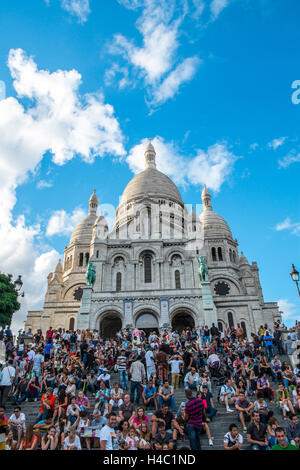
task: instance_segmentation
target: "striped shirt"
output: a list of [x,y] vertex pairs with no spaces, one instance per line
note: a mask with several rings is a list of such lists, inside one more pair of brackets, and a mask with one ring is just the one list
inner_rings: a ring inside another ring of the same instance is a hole
[[192,398],[191,400],[186,403],[185,410],[186,414],[188,414],[188,418],[187,425],[191,425],[201,429],[202,425],[203,409],[204,407],[203,400],[199,398]]
[[126,370],[127,359],[126,356],[124,356],[120,355],[119,357],[118,355],[117,362],[121,362],[120,363],[118,366],[118,370]]

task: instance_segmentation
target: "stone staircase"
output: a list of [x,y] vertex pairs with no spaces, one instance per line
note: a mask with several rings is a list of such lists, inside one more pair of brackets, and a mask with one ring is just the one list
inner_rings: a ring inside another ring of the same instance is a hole
[[[201,446],[203,450],[223,450],[223,441],[224,435],[228,432],[230,423],[237,423],[239,431],[244,437],[244,448],[247,449],[248,445],[246,439],[246,435],[243,431],[241,423],[238,421],[236,412],[231,413],[227,413],[224,405],[218,403],[218,398],[219,386],[213,385],[213,389],[212,389],[214,404],[218,411],[212,422],[208,423],[213,440],[214,446],[209,446],[208,438],[204,433],[201,437]],[[37,402],[24,402],[21,406],[22,412],[25,413],[27,423],[34,423],[39,411],[40,403],[39,401]],[[176,410],[181,403],[186,401],[184,388],[182,385],[180,389],[175,391],[175,396]],[[288,423],[282,420],[282,415],[276,408],[275,404],[269,404],[269,408],[274,412],[274,416],[278,419],[279,425],[285,428]],[[177,448],[179,450],[184,447],[189,449],[189,442],[186,435],[185,440],[178,441]],[[9,402],[6,406],[7,410],[6,415],[9,417],[13,412],[13,405]],[[95,398],[90,395],[88,395],[91,405],[91,410],[94,410]],[[112,372],[111,379],[111,383],[114,384],[118,379],[118,375]],[[150,420],[154,412],[154,409],[148,409],[146,412]],[[289,361],[288,356],[281,356],[280,361]],[[273,381],[269,381],[273,390],[276,389],[276,385]]]

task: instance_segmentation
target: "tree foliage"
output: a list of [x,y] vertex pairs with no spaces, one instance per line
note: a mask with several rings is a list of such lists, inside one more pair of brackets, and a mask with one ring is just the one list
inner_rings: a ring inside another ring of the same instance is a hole
[[11,324],[13,314],[20,309],[20,304],[17,299],[18,299],[18,293],[16,289],[15,284],[11,281],[12,277],[10,274],[6,275],[0,273],[0,327],[4,327]]

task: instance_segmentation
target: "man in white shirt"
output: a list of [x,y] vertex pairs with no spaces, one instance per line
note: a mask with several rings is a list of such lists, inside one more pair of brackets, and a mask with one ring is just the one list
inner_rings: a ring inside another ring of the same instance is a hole
[[156,373],[156,369],[155,365],[154,356],[152,348],[151,348],[146,352],[145,356],[147,372],[147,377],[148,381],[150,380],[151,376],[151,375]]
[[229,404],[234,404],[237,399],[235,390],[233,386],[232,387],[232,383],[231,379],[227,379],[225,385],[221,386],[221,391],[220,402],[225,404],[227,413],[235,412],[233,411],[235,410],[230,409]]
[[169,364],[171,364],[171,375],[172,379],[171,384],[175,390],[179,388],[180,371],[180,367],[183,363],[183,362],[178,355],[174,355],[169,361]]
[[115,413],[111,413],[111,414],[107,416],[107,425],[102,428],[100,432],[100,449],[103,450],[119,450],[119,448],[117,436],[114,428],[117,424],[117,417]]
[[19,406],[15,406],[14,408],[14,412],[10,417],[8,422],[9,428],[9,429],[13,431],[14,437],[14,438],[17,437],[17,448],[19,448],[20,442],[25,429],[25,414],[21,412],[21,408]]
[[9,391],[11,387],[13,380],[15,376],[15,369],[13,366],[13,360],[9,360],[7,366],[3,368],[2,373],[2,377],[0,383],[0,404],[4,407],[7,400]]

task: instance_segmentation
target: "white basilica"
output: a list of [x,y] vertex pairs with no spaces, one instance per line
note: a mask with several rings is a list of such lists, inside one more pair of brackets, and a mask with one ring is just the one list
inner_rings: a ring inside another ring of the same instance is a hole
[[[118,329],[138,327],[146,330],[150,329],[175,328],[180,330],[187,325],[198,328],[205,323],[210,327],[213,321],[221,329],[227,324],[236,326],[238,322],[248,335],[257,331],[260,325],[265,323],[272,325],[273,321],[281,318],[277,302],[264,302],[257,262],[249,263],[243,253],[239,254],[237,239],[233,239],[230,228],[225,220],[213,210],[210,193],[205,187],[202,193],[203,212],[198,216],[193,209],[189,214],[177,187],[170,179],[156,168],[156,152],[150,141],[145,152],[145,169],[131,180],[125,189],[117,209],[113,229],[110,233],[104,215],[97,216],[98,201],[95,190],[90,199],[88,216],[77,225],[72,234],[69,245],[65,248],[63,265],[59,262],[54,271],[48,275],[48,284],[43,311],[29,311],[24,328],[40,329],[44,331],[49,327],[71,329],[98,329],[104,337],[111,337]],[[208,280],[201,282],[198,273],[198,259],[201,255],[206,260],[208,271]],[[96,269],[96,280],[94,286],[87,286],[85,277],[89,260]]]

